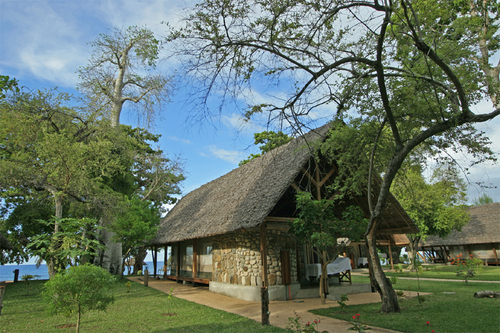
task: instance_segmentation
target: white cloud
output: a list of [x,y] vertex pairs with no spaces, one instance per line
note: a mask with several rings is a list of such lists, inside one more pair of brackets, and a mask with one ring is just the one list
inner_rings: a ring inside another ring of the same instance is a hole
[[261,132],[265,130],[264,128],[255,124],[254,122],[246,120],[243,116],[233,113],[229,116],[226,115],[222,116],[221,120],[224,125],[229,128],[233,128],[239,131],[246,133],[254,133]]
[[202,153],[199,155],[207,157],[214,156],[217,158],[236,164],[242,159],[243,154],[239,151],[233,150],[232,151],[219,148],[218,149],[215,145],[211,145],[206,148],[210,151],[210,154]]
[[168,138],[172,140],[186,144],[192,144],[192,142],[188,139],[183,139],[173,136],[169,136]]

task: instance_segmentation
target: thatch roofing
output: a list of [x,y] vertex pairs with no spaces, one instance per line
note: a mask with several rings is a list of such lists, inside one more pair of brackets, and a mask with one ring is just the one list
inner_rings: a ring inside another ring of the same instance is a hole
[[[331,127],[327,124],[263,155],[189,193],[179,201],[160,223],[157,235],[151,244],[162,244],[223,234],[242,229],[247,229],[259,226],[269,214],[299,173],[301,169],[311,157],[317,149],[317,144],[325,139]],[[401,210],[397,212],[389,212],[386,218],[394,218],[398,220],[386,228],[393,227],[401,229],[401,224],[407,232],[417,229],[392,195],[387,205],[393,208],[397,206]]]
[[441,238],[437,236],[429,236],[423,244],[424,247],[431,246],[443,246],[456,245],[477,244],[500,243],[500,203],[493,203],[485,205],[470,207],[467,211],[470,217],[470,222],[463,227],[461,231],[453,231],[445,238]]

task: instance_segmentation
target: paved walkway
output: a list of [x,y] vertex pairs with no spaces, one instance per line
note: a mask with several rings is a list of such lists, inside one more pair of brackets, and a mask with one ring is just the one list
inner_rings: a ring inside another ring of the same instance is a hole
[[[170,287],[174,288],[172,295],[176,297],[246,317],[261,322],[261,303],[245,301],[219,294],[209,292],[208,286],[199,286],[185,285],[168,280],[159,280],[149,279],[149,286],[166,293],[170,293]],[[326,304],[322,305],[319,298],[306,299],[287,301],[270,301],[270,325],[286,328],[289,324],[289,317],[295,318],[295,313],[301,317],[301,323],[312,322],[319,319],[321,322],[317,328],[321,331],[326,331],[331,333],[346,332],[350,326],[348,322],[332,318],[315,315],[307,311],[313,309],[334,307],[338,306],[337,301],[327,300]],[[349,295],[348,305],[381,302],[380,297],[378,293],[365,293]],[[372,328],[369,332],[382,333],[396,332],[395,331],[379,328]],[[138,277],[129,277],[130,280],[143,283]]]

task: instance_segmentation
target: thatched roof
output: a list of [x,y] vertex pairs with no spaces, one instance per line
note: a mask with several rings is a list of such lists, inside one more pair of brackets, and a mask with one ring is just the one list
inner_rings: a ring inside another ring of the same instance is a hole
[[500,243],[500,203],[492,203],[486,205],[470,207],[467,211],[470,217],[470,222],[462,228],[460,232],[456,231],[452,232],[445,238],[441,238],[437,236],[429,236],[423,244],[423,246],[438,246],[476,244]]
[[[179,201],[161,222],[157,236],[151,243],[156,244],[162,244],[223,234],[242,229],[247,229],[259,226],[270,213],[290,186],[301,170],[317,149],[317,144],[324,140],[331,127],[327,124],[300,137],[259,157],[219,178],[212,181],[189,193]],[[417,230],[415,226],[392,195],[387,206],[393,207],[397,205],[401,210],[397,212],[390,212],[385,218],[394,218],[404,222],[394,222],[389,227],[403,227],[408,231]]]

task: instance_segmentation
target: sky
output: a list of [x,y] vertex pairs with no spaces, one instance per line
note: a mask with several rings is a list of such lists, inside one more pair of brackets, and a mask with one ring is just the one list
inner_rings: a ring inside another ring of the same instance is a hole
[[[113,27],[124,28],[135,25],[146,26],[160,37],[166,35],[164,21],[175,27],[186,14],[185,9],[193,6],[196,1],[164,0],[0,0],[0,74],[16,78],[22,85],[32,89],[57,87],[62,91],[77,94],[76,87],[78,80],[76,70],[86,64],[92,50],[89,43],[101,33],[109,33]],[[241,120],[241,103],[229,104],[222,109],[221,116],[212,123],[194,124],[188,121],[189,111],[194,106],[186,104],[186,96],[190,93],[180,86],[175,89],[170,103],[166,105],[162,111],[163,120],[156,122],[152,131],[162,135],[159,147],[172,157],[179,157],[183,160],[186,179],[182,185],[183,195],[237,167],[239,161],[258,151],[253,145],[253,133],[262,131],[264,128],[252,123],[243,124]],[[469,201],[484,193],[492,197],[496,202],[500,202],[500,169],[498,165],[487,164],[474,167],[469,176]],[[492,150],[500,157],[500,116],[492,121],[476,126],[487,133],[493,143]],[[175,59],[160,63],[158,69],[173,74],[181,66]],[[122,123],[137,126],[137,118],[125,109],[121,119]],[[494,189],[482,190],[475,182],[481,182],[499,187]],[[490,106],[484,102],[476,108],[490,110]]]

